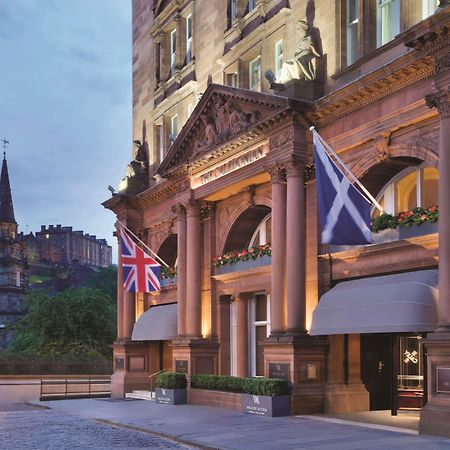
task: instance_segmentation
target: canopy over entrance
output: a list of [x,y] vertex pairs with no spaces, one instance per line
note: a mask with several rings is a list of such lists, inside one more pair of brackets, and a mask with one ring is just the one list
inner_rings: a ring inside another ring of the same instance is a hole
[[132,340],[137,341],[172,340],[177,334],[177,306],[176,302],[171,304],[166,304],[153,306],[143,313],[135,324],[132,335]]
[[430,332],[436,330],[438,319],[437,311],[438,289],[438,270],[424,270],[420,271],[361,279],[339,283],[329,291],[322,296],[313,314],[310,335],[318,335],[370,333]]

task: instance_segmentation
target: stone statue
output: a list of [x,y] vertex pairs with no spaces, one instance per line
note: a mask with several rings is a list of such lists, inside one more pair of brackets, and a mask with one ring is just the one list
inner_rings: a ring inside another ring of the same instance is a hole
[[147,157],[145,148],[145,144],[141,144],[140,140],[135,140],[133,143],[136,149],[135,159],[130,162],[127,167],[125,175],[126,178],[131,178],[142,174],[147,172]]
[[298,41],[297,50],[294,58],[284,62],[282,66],[279,80],[276,81],[279,83],[285,83],[291,80],[295,79],[312,81],[316,79],[316,59],[321,55],[317,52],[312,43],[312,37],[308,34],[309,28],[306,19],[298,20],[296,28],[298,36]]

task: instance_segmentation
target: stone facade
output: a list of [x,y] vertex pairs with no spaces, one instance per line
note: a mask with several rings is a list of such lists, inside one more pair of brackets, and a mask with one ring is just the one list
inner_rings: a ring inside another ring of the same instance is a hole
[[[155,1],[152,8],[143,0],[133,0],[133,100],[134,138],[148,145],[148,182],[146,188],[136,193],[130,176],[117,194],[103,204],[164,259],[178,266],[178,278],[158,294],[118,293],[118,337],[115,347],[114,395],[144,386],[145,374],[165,368],[187,367],[188,373],[285,376],[294,383],[292,403],[294,413],[339,412],[370,409],[376,391],[365,374],[368,369],[367,349],[371,338],[397,343],[408,338],[403,334],[364,336],[357,333],[310,337],[312,315],[321,296],[339,282],[440,267],[439,328],[432,334],[416,328],[414,338],[424,337],[428,355],[428,405],[422,409],[421,432],[447,434],[450,397],[435,386],[435,372],[449,370],[449,229],[447,160],[449,49],[448,33],[450,10],[430,2],[395,0],[386,3],[391,21],[382,22],[384,3],[340,1],[310,0],[276,1]],[[413,238],[351,248],[336,248],[320,244],[315,179],[311,174],[312,152],[311,124],[323,136],[366,188],[396,214],[401,200],[414,206],[429,206],[425,202],[440,199],[439,234],[427,231]],[[156,342],[132,342],[131,337],[135,321],[154,304],[174,302],[178,303],[178,331],[165,353]],[[296,58],[296,23],[304,18],[317,56],[317,76],[313,81],[293,80],[283,85],[262,74],[269,69],[276,76],[280,63]],[[248,250],[271,242],[271,263],[224,271],[213,266],[213,258],[231,251]],[[388,372],[388,388],[397,378],[399,368],[383,369],[388,362],[380,359],[374,373]],[[407,175],[417,178],[413,193],[401,191]],[[147,369],[133,369],[129,359],[141,355]],[[390,397],[389,407],[396,411],[403,398]],[[397,344],[392,344],[392,361],[399,358]]]

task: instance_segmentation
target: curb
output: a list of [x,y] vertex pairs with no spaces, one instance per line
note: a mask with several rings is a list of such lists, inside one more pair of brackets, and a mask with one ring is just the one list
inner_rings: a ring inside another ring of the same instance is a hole
[[177,437],[163,432],[155,431],[131,425],[129,425],[118,422],[112,420],[96,418],[95,420],[96,422],[134,431],[136,431],[163,438],[185,445],[198,448],[202,450],[220,450],[220,447],[214,447],[203,444],[197,441],[189,440]]

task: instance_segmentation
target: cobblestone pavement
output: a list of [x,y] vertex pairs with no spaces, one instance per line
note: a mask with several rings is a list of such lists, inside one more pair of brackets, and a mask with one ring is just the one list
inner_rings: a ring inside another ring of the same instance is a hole
[[59,414],[45,409],[33,410],[28,409],[20,411],[0,411],[0,450],[41,450],[66,449],[75,450],[96,449],[100,450],[123,449],[143,449],[147,448],[156,449],[184,450],[192,448],[158,437],[135,431],[115,427],[99,423],[93,420]]

